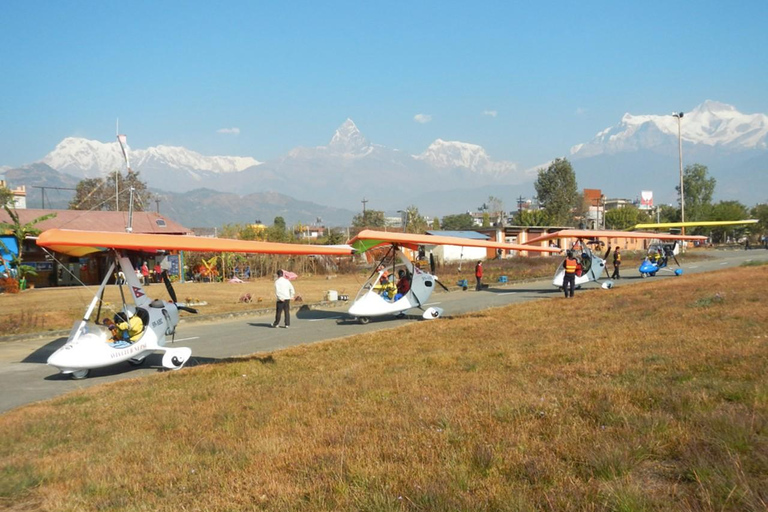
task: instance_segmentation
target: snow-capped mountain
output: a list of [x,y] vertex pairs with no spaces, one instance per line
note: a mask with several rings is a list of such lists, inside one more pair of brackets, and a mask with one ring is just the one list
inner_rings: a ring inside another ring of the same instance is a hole
[[[680,137],[685,145],[701,145],[731,151],[768,149],[768,117],[764,114],[741,114],[733,106],[708,100],[684,115],[680,121]],[[577,145],[571,148],[571,156],[580,158],[645,149],[654,150],[659,149],[668,150],[671,142],[678,143],[678,119],[672,115],[634,115],[626,113],[619,124],[601,131],[589,143]]]
[[[637,115],[625,114],[619,124],[601,131],[591,141],[571,147],[571,158],[580,188],[600,188],[611,197],[635,198],[641,190],[653,190],[657,203],[675,203],[677,199],[676,187],[679,182],[678,132],[678,118],[672,115]],[[684,165],[699,164],[707,166],[710,176],[716,179],[715,199],[734,199],[749,205],[768,200],[768,117],[764,114],[743,114],[730,105],[708,100],[689,112],[684,112],[680,122],[680,135]]]
[[[68,137],[61,141],[52,152],[45,156],[41,161],[56,170],[83,177],[97,177],[119,169],[124,169],[125,165],[120,147],[117,142],[104,143],[99,141],[73,137]],[[155,168],[162,167],[193,172],[204,171],[215,173],[236,172],[261,163],[250,157],[224,156],[204,156],[199,153],[182,147],[166,146],[162,145],[145,149],[129,149],[130,166],[135,170],[140,171],[147,167]]]
[[515,171],[517,167],[514,163],[502,161],[494,162],[490,158],[482,146],[456,141],[445,141],[437,138],[422,154],[414,156],[415,159],[427,163],[433,167],[442,169],[453,168],[462,168],[483,174],[501,175]]
[[370,154],[374,148],[361,133],[353,121],[348,118],[335,132],[327,148],[331,153],[355,156],[364,156]]

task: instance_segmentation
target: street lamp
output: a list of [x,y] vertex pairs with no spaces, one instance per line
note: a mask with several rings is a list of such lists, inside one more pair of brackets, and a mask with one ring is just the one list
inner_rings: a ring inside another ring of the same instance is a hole
[[[685,208],[684,193],[683,166],[682,157],[682,150],[681,127],[681,120],[684,115],[683,111],[678,113],[671,114],[677,119],[678,129],[679,153],[679,168],[680,192],[681,222],[685,223],[684,206]],[[683,226],[681,230],[681,234],[685,235],[685,227]]]

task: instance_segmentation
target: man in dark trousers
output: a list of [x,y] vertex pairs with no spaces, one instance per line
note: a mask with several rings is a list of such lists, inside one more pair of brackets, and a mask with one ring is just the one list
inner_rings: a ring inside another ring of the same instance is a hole
[[476,286],[476,291],[481,291],[482,289],[482,283],[483,271],[482,262],[478,261],[475,268],[475,275],[477,283]]
[[573,297],[575,289],[575,281],[577,273],[578,261],[574,258],[573,251],[569,250],[563,264],[565,271],[563,282],[563,288],[566,298]]
[[620,279],[620,271],[619,273],[621,263],[621,259],[620,248],[616,247],[614,250],[613,265],[614,269],[613,273],[611,277],[613,279]]
[[284,275],[283,270],[278,270],[277,273],[278,278],[275,282],[276,304],[276,316],[272,327],[278,327],[282,311],[285,315],[285,322],[284,327],[287,328],[290,326],[290,300],[295,296],[295,291],[291,283]]

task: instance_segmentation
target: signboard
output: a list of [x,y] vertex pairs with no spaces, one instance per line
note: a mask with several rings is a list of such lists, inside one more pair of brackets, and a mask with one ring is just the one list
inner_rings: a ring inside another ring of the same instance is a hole
[[649,210],[653,209],[653,191],[641,191],[641,198],[640,205],[639,209],[644,210]]
[[167,255],[168,262],[170,263],[170,268],[168,271],[169,275],[173,275],[180,276],[179,261],[179,255]]

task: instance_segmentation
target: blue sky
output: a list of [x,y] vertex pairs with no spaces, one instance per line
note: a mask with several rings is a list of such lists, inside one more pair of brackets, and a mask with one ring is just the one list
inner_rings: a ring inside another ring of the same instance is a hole
[[[106,141],[114,140],[116,117],[131,146],[180,145],[207,155],[241,155],[266,160],[281,156],[294,147],[325,145],[345,118],[351,118],[371,142],[420,154],[436,138],[481,144],[495,160],[510,160],[527,168],[568,153],[570,146],[590,140],[597,132],[618,123],[623,113],[656,114],[690,110],[708,98],[733,105],[743,113],[768,112],[768,33],[765,29],[768,7],[766,0],[723,1],[569,2],[410,2],[212,2],[208,1],[164,2],[3,2],[0,26],[0,165],[20,165],[40,159],[67,135]],[[240,133],[219,133],[236,127]]]

